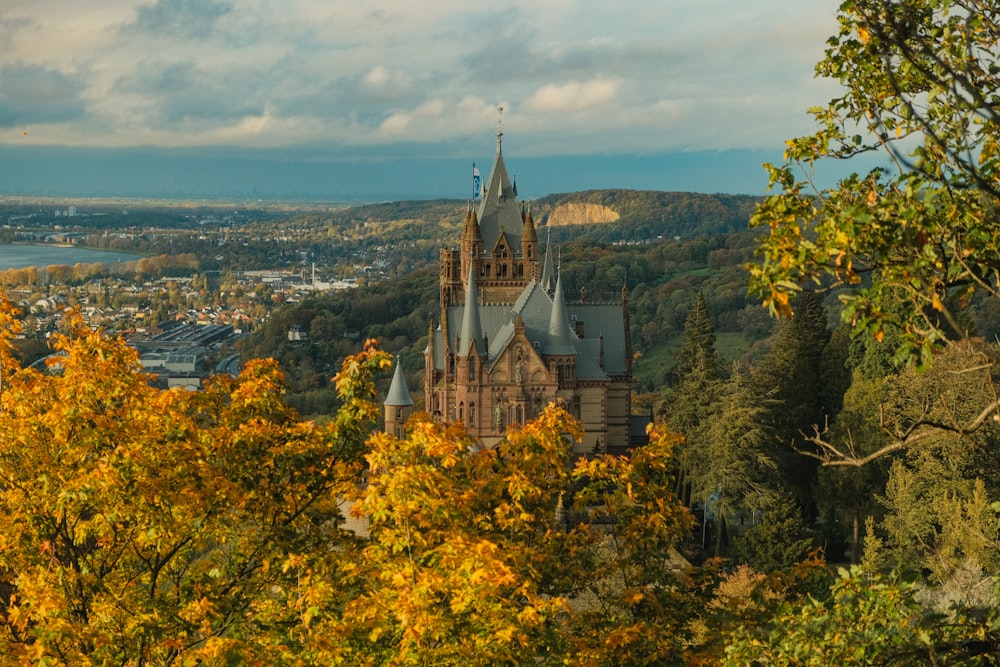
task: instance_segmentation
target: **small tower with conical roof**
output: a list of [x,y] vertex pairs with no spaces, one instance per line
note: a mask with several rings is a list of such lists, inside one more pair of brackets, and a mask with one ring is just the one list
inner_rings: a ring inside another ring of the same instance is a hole
[[477,214],[471,203],[465,219],[463,231],[460,242],[460,256],[462,276],[467,275],[471,264],[476,263],[483,248],[483,239],[480,230]]
[[405,424],[413,405],[402,370],[400,359],[397,355],[394,373],[387,396],[384,402],[385,433],[402,438]]
[[542,355],[552,363],[556,370],[559,389],[571,388],[575,382],[575,372],[576,350],[573,341],[576,335],[572,332],[566,308],[566,303],[560,274],[556,282],[546,339],[541,351]]

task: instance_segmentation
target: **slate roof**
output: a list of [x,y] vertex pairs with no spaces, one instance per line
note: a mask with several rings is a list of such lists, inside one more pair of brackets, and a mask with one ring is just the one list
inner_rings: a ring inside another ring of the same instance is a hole
[[561,276],[558,276],[550,310],[550,317],[546,340],[545,344],[542,349],[542,353],[548,355],[567,355],[574,354],[575,349],[572,339],[576,337],[570,330],[569,318],[567,314]]
[[547,227],[548,234],[543,264],[543,268],[541,280],[541,285],[546,291],[550,291],[554,289],[554,277],[553,262],[551,254],[551,229]]
[[[576,354],[576,376],[578,380],[605,380],[610,376],[627,373],[627,352],[623,312],[620,304],[563,304],[566,328],[561,335],[560,351],[545,351],[548,344],[556,299],[548,295],[537,282],[532,281],[513,304],[478,304],[478,313],[482,332],[488,343],[488,360],[491,364],[503,351],[514,335],[515,321],[519,315],[524,325],[526,337],[540,353]],[[445,343],[440,325],[435,331],[433,347],[435,368],[445,370],[444,355]],[[448,325],[449,331],[458,331],[465,317],[465,305],[454,305],[447,308]],[[586,338],[580,339],[572,328],[575,320],[584,322]],[[604,371],[600,366],[600,337],[604,336]]]
[[516,200],[516,187],[508,175],[502,155],[501,133],[497,133],[497,151],[490,175],[477,215],[483,242],[483,251],[487,253],[492,252],[501,234],[505,235],[511,251],[515,254],[521,253],[521,240],[524,222],[521,216],[521,210]]
[[389,406],[411,406],[414,404],[410,396],[401,367],[400,359],[397,355],[394,373],[384,405]]
[[460,356],[469,355],[473,342],[480,353],[484,348],[483,331],[480,314],[475,276],[476,262],[470,262],[470,266],[466,294],[466,302],[463,308],[462,326],[460,336],[460,342],[458,352]]

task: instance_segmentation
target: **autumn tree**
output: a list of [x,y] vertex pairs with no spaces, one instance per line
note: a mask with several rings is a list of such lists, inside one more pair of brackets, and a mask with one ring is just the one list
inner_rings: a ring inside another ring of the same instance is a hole
[[650,448],[631,458],[604,456],[570,465],[570,440],[580,436],[579,425],[554,405],[526,426],[511,430],[496,450],[481,450],[459,427],[439,425],[417,416],[402,439],[382,434],[368,441],[368,484],[352,493],[355,513],[369,520],[369,538],[358,543],[356,549],[294,555],[287,563],[301,581],[295,607],[304,619],[298,631],[304,656],[317,663],[447,665],[540,664],[645,664],[682,660],[682,602],[674,587],[682,575],[669,569],[675,546],[690,529],[690,518],[671,495],[673,480],[670,454],[676,438],[665,432],[654,433]]
[[[818,127],[813,134],[788,141],[784,165],[768,167],[772,186],[780,190],[756,210],[751,225],[768,231],[759,248],[760,262],[751,267],[751,287],[777,314],[791,314],[791,297],[807,285],[840,288],[844,319],[857,331],[867,331],[879,338],[890,323],[902,332],[896,352],[899,358],[928,363],[935,343],[966,332],[957,313],[976,293],[1000,294],[1000,232],[995,222],[1000,184],[1000,79],[997,75],[1000,11],[995,3],[978,0],[847,0],[838,11],[839,32],[829,40],[825,58],[816,66],[817,75],[839,80],[845,92],[825,105],[810,109]],[[844,159],[880,151],[890,166],[844,179],[834,188],[819,189],[811,181],[814,165],[825,160]],[[909,307],[892,309],[900,301]]]
[[389,360],[372,349],[356,359],[351,373],[342,379],[343,408],[327,427],[300,421],[282,402],[281,377],[272,361],[250,361],[239,378],[217,378],[203,393],[152,389],[133,350],[84,326],[78,317],[71,317],[68,334],[56,337],[55,346],[63,355],[47,373],[20,368],[9,350],[15,328],[9,306],[5,306],[0,351],[0,514],[4,528],[0,535],[0,664],[100,664],[155,665],[237,662],[280,664],[287,649],[287,627],[297,619],[284,602],[296,580],[281,567],[288,554],[333,548],[343,540],[337,501],[340,489],[358,481],[362,444],[376,411],[363,400],[372,393],[370,375]]

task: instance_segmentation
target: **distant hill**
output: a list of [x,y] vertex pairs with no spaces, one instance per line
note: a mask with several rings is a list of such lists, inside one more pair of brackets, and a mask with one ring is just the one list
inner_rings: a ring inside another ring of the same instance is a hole
[[[749,218],[760,198],[746,195],[738,195],[608,189],[549,195],[529,203],[537,226],[551,226],[554,240],[587,239],[602,241],[645,241],[659,238],[685,240],[746,230]],[[297,217],[293,225],[319,224],[345,230],[364,229],[366,237],[385,236],[386,241],[448,241],[457,239],[468,201],[437,198],[433,200],[413,200],[368,204],[335,211]]]
[[747,231],[749,218],[761,198],[745,195],[712,194],[612,189],[550,195],[531,203],[536,223],[551,225],[554,237],[562,240],[579,235],[580,230],[563,228],[585,226],[587,238],[608,241],[637,241],[663,238],[685,240],[722,233]]

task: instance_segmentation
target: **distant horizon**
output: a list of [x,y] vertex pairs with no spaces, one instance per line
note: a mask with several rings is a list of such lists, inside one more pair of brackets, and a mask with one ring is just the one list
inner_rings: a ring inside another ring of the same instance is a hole
[[[108,198],[225,199],[274,201],[359,203],[375,201],[462,199],[471,197],[472,163],[487,177],[495,155],[481,155],[474,158],[402,156],[364,157],[314,151],[291,155],[286,151],[226,149],[101,149],[28,146],[5,148],[0,167],[0,196]],[[508,169],[517,181],[520,199],[528,201],[549,195],[590,190],[617,189],[669,191],[761,196],[766,194],[767,176],[761,162],[780,162],[781,154],[758,150],[706,151],[636,154],[517,157],[517,147],[504,145],[504,158]],[[818,180],[827,187],[848,173],[848,164],[830,167]]]

